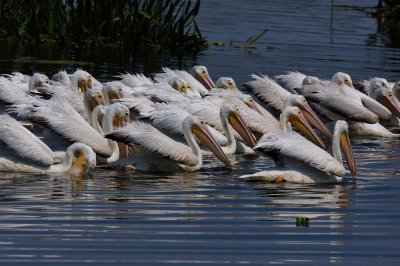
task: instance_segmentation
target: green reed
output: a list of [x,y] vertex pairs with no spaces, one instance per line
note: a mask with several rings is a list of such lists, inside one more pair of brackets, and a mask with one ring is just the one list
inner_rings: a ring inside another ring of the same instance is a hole
[[147,49],[166,51],[199,50],[205,48],[207,44],[198,27],[195,20],[200,8],[200,0],[121,0],[109,1],[87,0],[0,0],[0,40],[15,40],[39,45],[58,44],[66,46],[85,46],[90,47],[99,46],[126,47],[140,50]]

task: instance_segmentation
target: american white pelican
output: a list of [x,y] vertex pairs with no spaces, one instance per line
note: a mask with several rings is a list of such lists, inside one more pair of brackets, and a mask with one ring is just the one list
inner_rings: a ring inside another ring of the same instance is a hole
[[301,86],[303,83],[303,81],[306,77],[306,75],[297,71],[288,71],[287,74],[274,76],[274,80],[282,87],[291,93],[295,94],[296,93],[294,89]]
[[[165,133],[173,138],[181,139],[184,135],[184,128],[181,126],[186,117],[191,115],[191,112],[188,111],[181,106],[173,105],[169,105],[162,103],[160,104],[154,104],[152,110],[148,113],[142,113],[141,116],[150,119],[153,126]],[[232,147],[227,144],[232,142],[236,143],[234,138],[228,141],[227,135],[222,135],[227,132],[221,132],[213,127],[209,127],[208,130],[219,145],[222,146],[223,151],[227,152],[232,153],[231,149]],[[228,114],[223,114],[221,119],[221,112],[219,107],[213,106],[217,110],[216,117],[217,120],[225,119],[224,115]],[[194,103],[193,106],[199,106],[206,107],[206,112],[209,106],[209,105],[199,105]],[[199,118],[203,117],[201,113],[195,113],[196,118],[199,114]],[[245,136],[247,142],[251,136],[249,137]],[[221,126],[221,130],[226,130],[222,125]],[[246,134],[243,129],[241,134]],[[200,99],[200,104],[204,101]],[[204,154],[208,154],[208,152],[204,151]],[[192,108],[192,105],[188,106]],[[237,135],[238,137],[241,135]]]
[[102,90],[102,92],[104,96],[106,104],[111,104],[115,101],[119,99],[121,99],[125,97],[125,95],[128,95],[132,93],[131,89],[125,85],[121,82],[117,81],[113,81],[111,82],[107,82],[103,85]]
[[101,85],[101,83],[95,79],[92,75],[85,71],[80,69],[77,69],[71,76],[71,83],[73,88],[83,93],[92,88]]
[[89,123],[93,126],[93,120],[92,116],[93,110],[96,106],[101,105],[105,105],[105,100],[103,94],[100,90],[94,89],[90,90],[89,90],[84,93],[83,102],[85,108]]
[[266,76],[258,76],[253,74],[252,76],[255,80],[246,83],[243,85],[257,96],[266,106],[270,108],[277,113],[281,113],[288,106],[297,106],[301,110],[303,114],[309,122],[323,134],[330,138],[332,134],[322,121],[318,117],[316,113],[311,108],[304,97],[300,95],[296,95],[292,94],[283,88],[274,81]]
[[165,67],[161,69],[165,72],[161,73],[157,73],[154,78],[157,81],[161,83],[166,83],[168,84],[170,79],[177,78],[182,79],[192,86],[193,91],[199,96],[201,96],[205,95],[208,91],[208,89],[194,77],[192,75],[185,71],[181,70],[172,70],[166,67]]
[[[222,146],[224,153],[231,154],[236,152],[237,140],[243,140],[246,145],[252,148],[255,144],[255,138],[241,117],[240,108],[226,101],[220,108],[206,101],[200,100],[202,101],[193,102],[188,106],[186,107],[189,113],[198,117],[225,135],[227,139],[226,145]],[[203,104],[207,102],[207,105]]]
[[75,143],[68,147],[63,162],[59,164],[55,164],[56,160],[56,154],[38,138],[14,119],[7,115],[0,115],[0,122],[2,126],[0,128],[0,171],[26,172],[41,173],[57,173],[66,172],[74,174],[84,173],[93,169],[96,165],[96,158],[95,154],[91,148],[81,143]]
[[345,171],[342,160],[341,149],[345,155],[351,174],[356,176],[356,168],[353,154],[349,138],[347,123],[341,120],[336,122],[334,132],[332,148],[333,150],[333,157],[324,150],[315,145],[299,135],[292,132],[277,132],[268,134],[263,137],[256,146],[255,149],[264,153],[272,157],[278,166],[268,170],[262,171],[254,174],[244,175],[240,177],[246,180],[260,180],[274,182],[312,183],[337,183],[342,181]]
[[[102,125],[102,132],[101,130],[102,135],[113,132],[117,129],[125,126],[130,120],[130,113],[128,107],[120,103],[114,103],[106,108],[101,125]],[[125,144],[116,142],[108,139],[110,147],[112,147],[113,152],[111,156],[107,158],[98,158],[103,162],[110,163],[115,161],[121,158],[128,157],[128,148]],[[101,113],[102,109],[96,109],[96,113]],[[96,120],[96,128],[99,127]]]
[[182,125],[185,138],[190,148],[187,146],[173,140],[162,133],[149,124],[136,121],[126,126],[106,135],[106,138],[126,143],[133,146],[134,154],[130,157],[118,161],[113,164],[121,165],[132,164],[137,170],[148,171],[165,172],[186,171],[191,172],[196,171],[202,168],[202,153],[197,143],[194,138],[194,134],[199,141],[208,147],[227,167],[231,168],[232,166],[230,162],[210,133],[205,122],[201,121],[193,116],[189,115],[185,119]]
[[209,90],[210,90],[215,87],[216,87],[212,79],[211,78],[207,69],[205,66],[197,65],[196,65],[192,67],[190,71],[191,75],[199,81],[203,86]]
[[54,74],[49,82],[51,85],[58,86],[65,86],[70,87],[72,86],[70,77],[66,71],[64,70],[62,70]]
[[254,74],[250,75],[254,80],[244,83],[244,87],[257,97],[261,102],[265,104],[267,108],[271,109],[273,112],[280,113],[283,111],[286,98],[293,94],[283,88],[277,83],[275,81],[264,75],[259,76]]
[[[299,131],[309,138],[316,145],[322,148],[325,148],[325,145],[315,132],[312,129],[309,123],[305,118],[303,114],[299,108],[295,106],[287,106],[280,115],[280,121],[279,119],[280,127],[280,132],[288,132],[292,131],[292,125]],[[266,134],[267,135],[270,133]]]
[[[380,119],[386,120],[391,118],[391,112],[385,107],[370,97],[359,91],[354,89],[352,81],[349,75],[342,72],[338,72],[333,75],[330,82],[314,82],[313,84],[299,88],[296,88],[296,91],[305,96],[308,101],[306,94],[318,92],[322,92],[318,95],[323,95],[323,91],[329,90],[328,94],[329,93],[338,93],[343,95],[354,102],[353,105],[363,106],[378,116],[379,120]],[[335,100],[332,101],[339,106],[336,107],[343,109],[342,111],[347,112],[349,102],[344,105],[339,97]],[[324,102],[320,102],[319,105],[324,105]],[[362,121],[363,122],[371,123],[372,122]]]
[[110,157],[113,152],[106,139],[74,110],[69,104],[62,99],[54,98],[47,101],[37,101],[33,104],[21,105],[14,105],[12,110],[18,114],[18,116],[39,124],[63,137],[65,139],[73,143],[78,142],[83,143],[91,147],[99,156],[106,157]]
[[[231,89],[238,89],[236,84],[232,77],[219,77],[215,84],[215,88],[220,88],[228,90]],[[211,88],[210,91],[212,90]]]
[[349,123],[349,128],[352,135],[362,136],[377,137],[399,137],[399,134],[394,134],[389,130],[385,127],[392,127],[392,130],[396,130],[400,124],[398,117],[400,117],[400,104],[398,100],[393,93],[387,84],[386,80],[379,78],[374,78],[370,80],[368,91],[368,95],[375,100],[383,105],[390,110],[392,114],[390,120],[382,120],[378,123],[373,124],[369,124],[357,122],[353,122]]

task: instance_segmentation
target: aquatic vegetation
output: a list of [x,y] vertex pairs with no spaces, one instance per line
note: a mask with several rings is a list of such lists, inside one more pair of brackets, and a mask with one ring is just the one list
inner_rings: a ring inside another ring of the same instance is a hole
[[400,1],[396,0],[385,0],[383,1],[379,1],[376,11],[372,14],[378,19],[379,28],[377,29],[380,31],[387,32],[389,36],[390,40],[390,45],[397,47],[400,47]]
[[84,46],[88,47],[105,46],[129,48],[140,50],[150,49],[161,51],[178,51],[182,50],[197,51],[205,48],[207,44],[196,23],[195,18],[199,12],[201,0],[158,0],[154,1],[136,0],[108,1],[74,0],[46,0],[42,1],[8,0],[0,0],[0,40],[13,40],[40,45],[60,44],[66,46]]

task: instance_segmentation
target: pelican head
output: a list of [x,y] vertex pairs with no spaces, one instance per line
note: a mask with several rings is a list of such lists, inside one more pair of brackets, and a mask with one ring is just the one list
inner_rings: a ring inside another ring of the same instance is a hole
[[84,93],[84,103],[88,110],[93,111],[94,108],[98,105],[105,105],[105,102],[103,94],[100,90],[94,89],[93,90],[89,90]]
[[94,128],[98,131],[102,133],[103,131],[104,126],[103,123],[108,106],[102,105],[98,105],[93,109],[92,114],[92,124]]
[[103,85],[102,90],[104,97],[109,101],[107,102],[111,103],[115,100],[119,99],[124,98],[124,94],[122,89],[122,85],[117,83],[118,82],[108,82]]
[[373,90],[372,91],[370,97],[374,99],[383,105],[390,110],[391,113],[399,118],[400,118],[400,104],[399,100],[395,97],[394,93],[387,88],[382,87],[378,87]]
[[380,88],[383,88],[389,90],[389,85],[386,79],[382,78],[378,78],[376,77],[371,79],[368,88],[368,95],[373,98],[374,91]]
[[76,88],[81,92],[83,93],[87,91],[88,90],[92,89],[93,85],[93,77],[87,72],[80,69],[79,69],[73,73],[72,76],[72,85]]
[[397,81],[393,87],[392,90],[394,94],[396,97],[396,98],[400,99],[400,81]]
[[106,133],[112,132],[118,128],[123,127],[129,122],[130,118],[130,113],[128,107],[120,103],[114,103],[112,104],[111,104],[106,112],[103,123],[104,126],[108,125],[108,126],[112,128],[103,128]]
[[257,112],[261,115],[263,116],[263,112],[262,111],[250,95],[244,95],[244,94],[239,96],[239,99],[243,102],[250,108]]
[[281,130],[286,131],[287,131],[288,125],[292,125],[302,133],[308,137],[310,139],[317,145],[324,149],[325,145],[315,132],[313,130],[303,115],[301,111],[298,107],[294,106],[289,106],[284,109],[280,116],[280,126]]
[[65,70],[61,70],[52,76],[52,80],[58,82],[58,83],[69,87],[70,85],[71,87],[71,82],[70,78],[68,74]]
[[193,91],[193,89],[191,85],[187,82],[181,79],[174,77],[176,78],[173,78],[168,82],[171,87],[183,94],[187,94],[189,90],[190,91]]
[[346,121],[342,120],[338,120],[335,125],[334,131],[333,142],[333,149],[334,157],[337,158],[341,159],[340,149],[342,150],[348,164],[351,173],[353,177],[357,174],[355,162],[354,155],[355,154],[353,154],[348,131],[348,125]]
[[237,87],[235,81],[230,77],[220,77],[216,82],[215,84],[216,88],[229,89],[237,89]]
[[320,81],[317,77],[311,76],[307,76],[303,79],[302,84],[303,85],[312,85],[316,84]]
[[305,96],[292,94],[293,95],[288,96],[286,100],[285,101],[285,107],[290,106],[295,106],[299,108],[304,116],[311,125],[316,128],[322,133],[329,138],[332,138],[332,134],[328,128],[325,125],[319,118],[309,105],[304,97]]
[[32,75],[29,80],[29,90],[31,91],[36,89],[36,90],[40,91],[44,88],[49,87],[49,79],[46,75],[38,73],[36,73]]
[[[228,167],[232,169],[232,165],[226,155],[222,150],[220,146],[213,137],[211,133],[208,128],[207,124],[203,121],[202,121],[195,117],[188,115],[183,122],[183,132],[188,132],[192,134],[204,145],[220,160]],[[185,135],[185,139],[189,144],[191,142],[189,136]]]
[[210,90],[215,87],[215,85],[210,76],[206,67],[205,66],[201,66],[195,65],[197,66],[193,66],[190,72],[199,82],[209,90]]
[[334,74],[331,79],[331,82],[336,84],[339,86],[347,86],[353,88],[354,88],[353,85],[351,77],[347,74],[342,72],[338,72]]
[[68,157],[69,155],[72,160],[71,165],[68,170],[67,172],[73,174],[79,174],[86,173],[93,169],[96,165],[96,155],[92,149],[88,146],[84,144],[80,143],[75,143],[68,147],[68,148],[66,152]]
[[255,146],[255,141],[256,141],[255,137],[251,132],[247,126],[245,124],[241,116],[240,115],[239,109],[238,107],[234,107],[228,104],[225,104],[221,107],[220,114],[222,120],[226,116],[229,123],[232,127],[243,139],[246,145],[247,145],[251,148]]

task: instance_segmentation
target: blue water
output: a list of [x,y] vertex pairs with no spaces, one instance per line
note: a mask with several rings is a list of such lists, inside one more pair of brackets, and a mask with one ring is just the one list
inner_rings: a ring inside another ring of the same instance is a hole
[[[161,175],[115,172],[97,170],[89,176],[2,174],[0,181],[0,265],[7,265],[95,265],[120,264],[152,265],[165,264],[178,265],[251,264],[324,265],[328,264],[365,265],[391,265],[400,263],[400,175],[400,143],[398,139],[352,139],[359,174],[356,178],[346,175],[344,182],[338,185],[310,185],[276,184],[240,181],[237,176],[273,166],[273,162],[265,158],[239,156],[232,158],[238,162],[230,172],[219,163],[206,157],[204,169],[197,173],[182,173]],[[248,80],[251,73],[263,73],[271,76],[294,70],[328,79],[337,71],[347,72],[356,80],[379,76],[395,82],[398,78],[400,50],[386,47],[388,36],[377,31],[377,21],[366,13],[378,1],[335,1],[331,11],[331,1],[237,1],[218,1],[204,0],[198,20],[199,26],[210,42],[222,42],[225,46],[213,46],[196,56],[175,57],[151,56],[145,58],[113,52],[86,54],[75,51],[59,54],[41,50],[5,49],[0,51],[0,73],[9,73],[14,70],[29,74],[35,71],[51,74],[62,68],[72,71],[80,65],[102,81],[110,80],[116,75],[126,71],[151,73],[160,70],[161,65],[177,68],[188,68],[195,63],[207,66],[214,80],[220,76],[232,76],[239,85]],[[250,37],[265,28],[269,30],[255,45],[256,49],[238,48]],[[300,217],[308,217],[309,224],[295,224]]]

